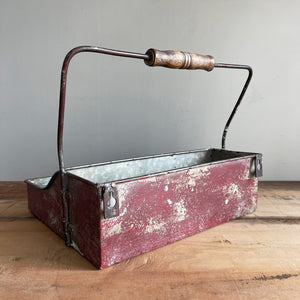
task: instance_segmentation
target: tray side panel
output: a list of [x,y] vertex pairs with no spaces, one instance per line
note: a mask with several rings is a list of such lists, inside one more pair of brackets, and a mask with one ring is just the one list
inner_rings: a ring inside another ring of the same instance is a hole
[[115,188],[118,194],[120,206],[120,215],[114,218],[101,220],[101,267],[103,268],[181,239],[254,211],[257,203],[257,178],[250,174],[252,159],[248,158],[216,164],[143,179],[116,184]]
[[27,183],[28,195],[28,208],[32,213],[52,230],[62,238],[64,239],[64,232],[62,222],[63,217],[62,212],[62,204],[60,194],[61,184],[59,176],[55,175],[52,184],[45,189],[41,189],[31,184]]
[[87,258],[88,260],[98,268],[100,268],[100,218],[101,214],[100,207],[100,198],[97,187],[93,185],[91,185],[72,176],[68,176],[68,185],[70,196],[69,203],[70,231],[72,242],[72,247]]

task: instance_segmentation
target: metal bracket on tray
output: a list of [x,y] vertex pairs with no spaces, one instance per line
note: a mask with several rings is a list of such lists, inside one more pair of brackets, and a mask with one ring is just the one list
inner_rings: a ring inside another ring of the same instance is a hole
[[119,201],[118,196],[116,191],[111,184],[105,184],[103,196],[103,204],[104,218],[108,219],[119,215]]
[[256,156],[255,163],[255,175],[258,179],[258,177],[262,177],[263,176],[262,161],[262,156],[261,154],[257,154]]
[[[67,75],[69,64],[72,58],[77,54],[83,52],[93,52],[98,53],[144,60],[145,64],[152,66],[159,66],[177,69],[200,69],[210,71],[217,68],[244,69],[248,71],[248,76],[244,85],[241,93],[225,126],[222,137],[222,149],[225,149],[225,144],[228,128],[245,93],[252,77],[252,70],[250,66],[233,64],[215,63],[214,58],[209,55],[202,55],[188,52],[167,50],[168,51],[162,51],[154,49],[149,49],[145,54],[104,48],[91,46],[78,46],[80,47],[73,48],[66,56],[63,63],[61,74],[60,92],[59,113],[58,121],[57,144],[59,167],[61,177],[62,189],[62,198],[64,210],[64,224],[65,240],[67,245],[70,246],[71,242],[69,227],[70,221],[68,211],[68,202],[65,196],[68,190],[66,177],[66,173],[63,156],[63,135],[64,123],[65,103]],[[104,214],[106,219],[118,214],[118,202],[115,206],[111,207],[110,197],[117,199],[112,193],[107,191],[104,195]],[[260,160],[256,158],[256,174],[260,174],[259,168],[260,164]]]

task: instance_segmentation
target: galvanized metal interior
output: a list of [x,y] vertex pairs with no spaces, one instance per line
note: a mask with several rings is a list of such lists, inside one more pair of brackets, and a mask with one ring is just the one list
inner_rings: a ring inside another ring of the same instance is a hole
[[[131,159],[110,162],[91,165],[68,168],[66,172],[75,175],[96,184],[118,181],[133,178],[157,174],[167,172],[172,172],[183,169],[190,168],[203,165],[223,162],[229,160],[238,159],[244,157],[254,156],[257,155],[253,153],[239,152],[217,149],[206,149],[204,150],[198,150],[165,154]],[[51,180],[51,177],[47,177],[43,178],[39,178],[26,181],[40,188],[45,188]]]

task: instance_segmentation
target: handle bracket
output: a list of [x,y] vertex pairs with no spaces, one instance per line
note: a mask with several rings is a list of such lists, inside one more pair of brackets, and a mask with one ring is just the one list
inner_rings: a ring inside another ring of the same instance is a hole
[[106,184],[104,187],[103,195],[102,200],[103,198],[103,204],[104,218],[107,219],[115,217],[119,215],[119,198],[117,194],[117,190],[110,184]]

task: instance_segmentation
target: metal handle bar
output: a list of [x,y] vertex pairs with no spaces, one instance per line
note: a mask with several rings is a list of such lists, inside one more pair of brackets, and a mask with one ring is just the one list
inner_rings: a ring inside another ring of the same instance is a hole
[[161,66],[170,68],[193,69],[201,69],[210,71],[214,68],[246,69],[249,73],[237,102],[225,126],[222,137],[222,148],[225,149],[225,142],[228,129],[237,109],[241,102],[252,77],[252,71],[251,66],[243,65],[215,63],[212,56],[179,51],[162,51],[154,49],[150,49],[144,54],[97,47],[91,46],[78,46],[80,47],[73,48],[66,56],[63,63],[61,74],[60,95],[58,124],[57,143],[59,166],[61,173],[65,173],[65,169],[63,155],[63,135],[64,123],[65,103],[67,76],[68,67],[72,57],[81,52],[92,52],[139,59],[143,59],[148,66]]

